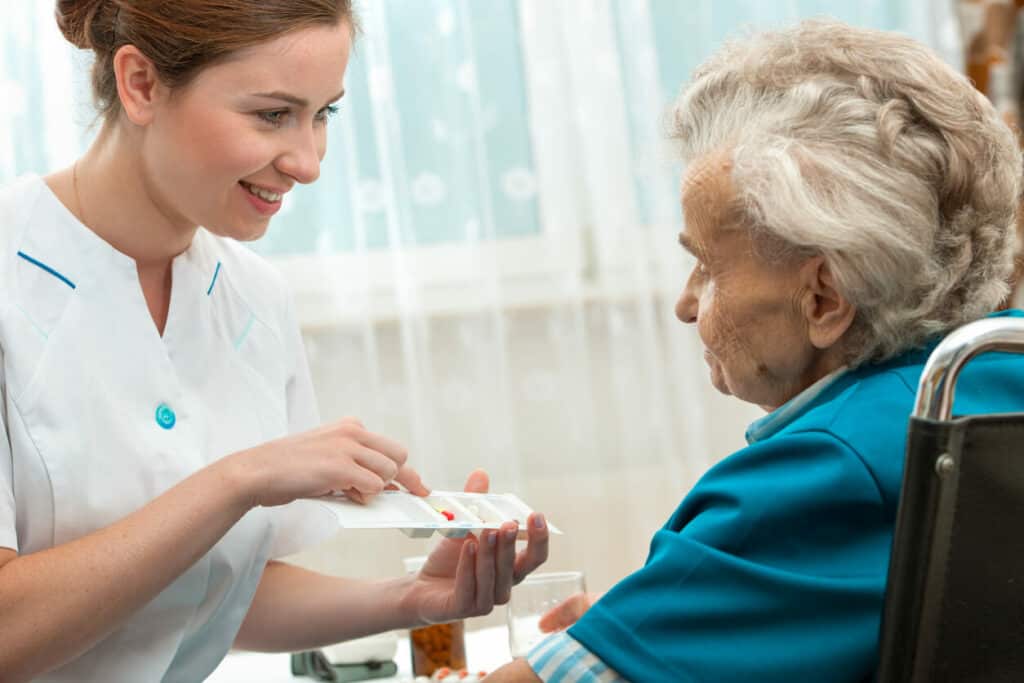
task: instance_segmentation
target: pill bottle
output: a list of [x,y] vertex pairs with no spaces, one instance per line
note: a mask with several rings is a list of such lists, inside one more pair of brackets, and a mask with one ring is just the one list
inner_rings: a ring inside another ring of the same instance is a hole
[[[445,667],[458,671],[466,668],[465,627],[462,620],[448,623],[438,624],[409,630],[413,676],[430,676],[439,668]],[[426,556],[406,558],[402,560],[408,573],[418,572],[426,560]]]

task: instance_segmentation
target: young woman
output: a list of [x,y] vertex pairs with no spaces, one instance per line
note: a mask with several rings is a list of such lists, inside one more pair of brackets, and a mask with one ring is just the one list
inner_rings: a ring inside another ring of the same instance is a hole
[[[349,0],[59,0],[56,20],[71,43],[94,51],[93,88],[103,124],[93,145],[72,167],[44,177],[24,177],[0,192],[0,284],[0,338],[3,435],[0,448],[0,675],[2,681],[198,681],[208,676],[231,646],[264,650],[300,650],[373,632],[488,612],[508,598],[511,585],[546,559],[548,533],[540,514],[529,519],[530,544],[516,557],[512,524],[490,535],[441,545],[417,576],[395,580],[359,581],[323,576],[273,560],[309,540],[312,525],[290,502],[336,490],[367,500],[393,480],[417,494],[427,493],[400,445],[350,419],[319,426],[308,368],[283,282],[267,264],[235,242],[260,238],[290,188],[316,180],[325,148],[326,121],[340,97],[355,24]],[[485,490],[486,476],[476,472],[466,487]]]

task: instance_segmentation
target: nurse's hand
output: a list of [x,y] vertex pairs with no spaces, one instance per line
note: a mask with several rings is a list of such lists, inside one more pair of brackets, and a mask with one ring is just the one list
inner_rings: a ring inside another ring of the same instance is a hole
[[[494,606],[508,603],[512,586],[518,583],[548,558],[548,530],[542,514],[532,513],[528,520],[528,542],[526,548],[517,554],[515,544],[518,528],[515,522],[506,523],[498,530],[484,530],[479,539],[470,534],[462,539],[445,539],[431,554],[402,599],[403,607],[410,612],[417,623],[438,623],[466,617],[489,614]],[[487,492],[489,485],[487,473],[477,469],[469,476],[465,488],[466,492]]]
[[239,483],[242,493],[253,507],[282,505],[299,498],[319,496],[338,491],[359,502],[365,502],[381,492],[393,480],[417,495],[427,495],[429,491],[423,484],[417,472],[406,465],[407,451],[402,445],[386,437],[369,431],[355,418],[347,417],[310,431],[285,437],[226,457],[214,465],[225,468],[232,480]]

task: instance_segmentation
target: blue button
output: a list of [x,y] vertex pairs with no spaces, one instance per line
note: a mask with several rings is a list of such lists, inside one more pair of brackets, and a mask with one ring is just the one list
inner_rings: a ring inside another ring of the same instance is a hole
[[176,420],[176,416],[174,412],[170,407],[163,403],[162,403],[156,408],[155,418],[158,425],[164,429],[168,430],[174,427]]

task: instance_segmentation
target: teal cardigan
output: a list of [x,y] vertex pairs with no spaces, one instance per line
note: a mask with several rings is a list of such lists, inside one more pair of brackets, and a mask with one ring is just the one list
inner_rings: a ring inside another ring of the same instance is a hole
[[[639,683],[857,681],[871,677],[877,665],[877,645],[892,535],[901,483],[907,428],[919,377],[931,347],[827,378],[753,425],[747,434],[749,444],[708,471],[653,539],[646,565],[617,584],[568,632],[626,679]],[[957,384],[954,407],[956,415],[1024,411],[1024,356],[991,353],[969,363]],[[1024,317],[1019,310],[997,314]]]

